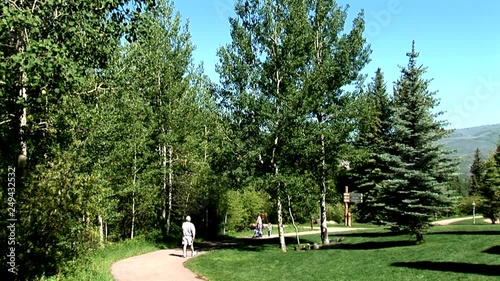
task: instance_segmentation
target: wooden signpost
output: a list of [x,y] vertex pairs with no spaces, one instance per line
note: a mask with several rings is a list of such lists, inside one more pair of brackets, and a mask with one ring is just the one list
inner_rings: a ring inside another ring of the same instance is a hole
[[345,225],[348,226],[352,226],[352,221],[351,214],[349,211],[349,203],[362,203],[363,201],[363,194],[361,193],[349,193],[348,188],[348,186],[345,186],[344,200],[345,206],[345,210],[344,214],[345,220]]

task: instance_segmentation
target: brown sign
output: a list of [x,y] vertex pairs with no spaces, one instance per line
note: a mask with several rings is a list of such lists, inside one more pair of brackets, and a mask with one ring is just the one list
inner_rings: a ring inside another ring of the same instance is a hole
[[361,193],[344,193],[344,202],[351,203],[362,203],[363,201],[363,194]]

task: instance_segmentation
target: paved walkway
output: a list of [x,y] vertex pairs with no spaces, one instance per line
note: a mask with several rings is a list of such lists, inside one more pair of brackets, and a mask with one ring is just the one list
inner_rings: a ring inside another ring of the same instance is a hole
[[[135,281],[139,280],[144,281],[194,281],[205,280],[204,278],[197,275],[188,269],[184,267],[184,262],[192,257],[182,258],[182,249],[175,249],[161,250],[125,259],[114,263],[111,267],[111,273],[116,281]],[[329,227],[327,232],[332,233],[344,232],[364,229],[366,228],[340,227]],[[474,217],[466,217],[464,218],[456,218],[437,221],[432,224],[436,225],[444,225],[458,221],[471,219]],[[300,235],[319,234],[319,230],[300,232]],[[274,233],[271,237],[264,236],[262,239],[275,238],[279,235]],[[286,233],[285,236],[295,236],[295,233]],[[206,253],[205,251],[198,251],[198,255]],[[187,254],[190,255],[189,249]]]
[[184,258],[182,256],[182,249],[170,249],[168,250],[161,250],[125,259],[114,263],[111,267],[111,273],[116,281],[164,281],[205,280],[184,267],[183,263],[192,257]]
[[[447,225],[456,222],[460,221],[469,220],[473,219],[473,216],[469,216],[471,217],[466,217],[456,218],[442,220],[436,221],[430,224],[435,225]],[[478,219],[480,218],[476,216],[476,219]]]

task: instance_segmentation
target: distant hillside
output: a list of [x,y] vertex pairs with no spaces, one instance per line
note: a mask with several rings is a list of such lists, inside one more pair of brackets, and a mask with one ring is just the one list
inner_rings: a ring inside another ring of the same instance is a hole
[[496,148],[500,134],[500,124],[496,124],[494,125],[488,125],[461,129],[457,129],[447,138],[442,141],[448,149],[457,150],[455,155],[461,158],[460,170],[464,174],[469,175],[469,168],[473,160],[473,156],[476,148],[479,148],[483,160]]

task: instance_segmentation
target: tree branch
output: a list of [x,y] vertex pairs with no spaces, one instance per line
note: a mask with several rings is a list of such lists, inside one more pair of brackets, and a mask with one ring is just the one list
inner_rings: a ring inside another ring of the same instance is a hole
[[88,94],[93,93],[93,92],[101,90],[104,83],[100,83],[99,85],[96,85],[94,89],[84,92],[76,93],[77,95]]
[[39,0],[35,0],[33,4],[31,12],[33,13],[36,6],[36,4],[38,1]]
[[10,119],[2,121],[1,120],[0,125],[1,125],[5,123],[7,123],[11,121]]

